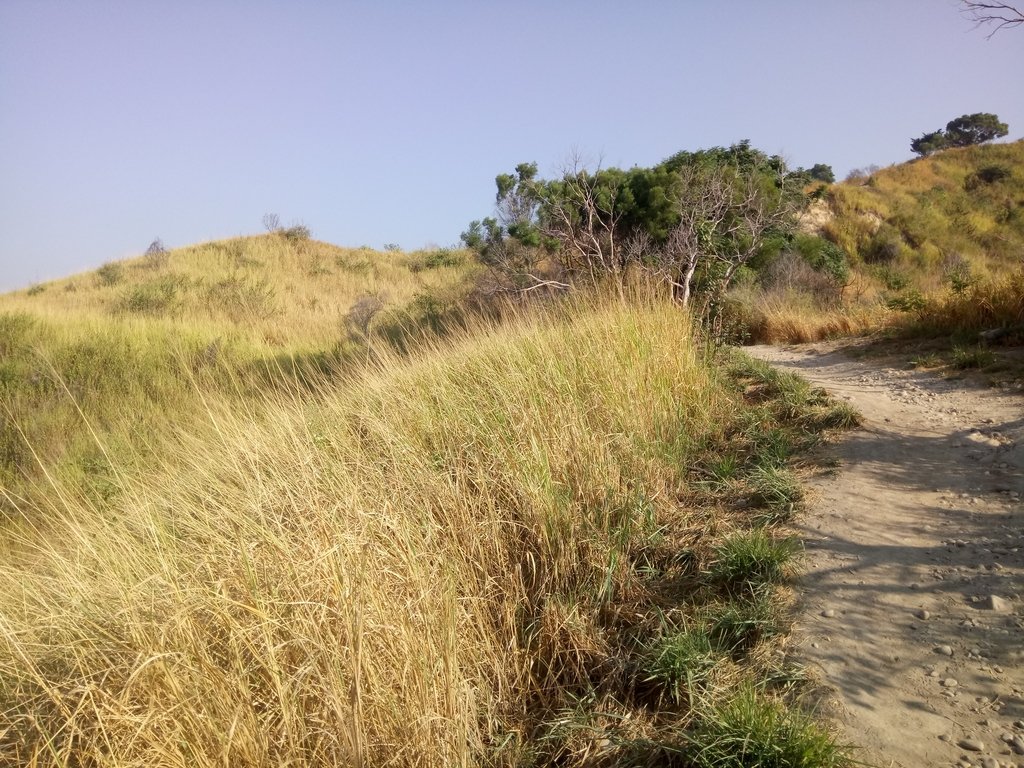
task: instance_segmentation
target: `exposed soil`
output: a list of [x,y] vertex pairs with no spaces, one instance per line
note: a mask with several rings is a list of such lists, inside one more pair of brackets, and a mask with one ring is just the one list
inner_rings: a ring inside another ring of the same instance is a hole
[[824,343],[781,348],[749,347],[753,355],[800,374],[839,398],[849,400],[864,416],[864,425],[829,448],[839,462],[837,470],[814,478],[811,507],[801,522],[807,547],[806,572],[801,582],[802,613],[795,630],[802,660],[821,682],[822,705],[838,722],[849,742],[863,747],[859,759],[880,766],[1024,766],[1024,396],[906,368],[905,361],[857,360],[841,352],[836,344]]

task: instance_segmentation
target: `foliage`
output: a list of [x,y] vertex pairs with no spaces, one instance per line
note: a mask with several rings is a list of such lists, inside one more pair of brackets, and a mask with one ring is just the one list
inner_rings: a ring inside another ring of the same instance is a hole
[[122,264],[115,262],[109,262],[102,265],[94,274],[99,285],[107,287],[114,286],[121,282],[124,276],[124,270]]
[[772,239],[782,236],[792,227],[795,213],[804,203],[801,174],[789,174],[781,158],[755,150],[745,141],[731,147],[678,153],[651,168],[589,170],[576,159],[555,180],[538,179],[536,163],[520,163],[514,173],[497,176],[496,216],[474,221],[462,236],[463,243],[478,253],[481,262],[499,274],[498,284],[519,292],[540,289],[564,290],[582,282],[593,283],[609,278],[621,283],[632,270],[643,270],[674,286],[683,304],[696,289],[712,298],[728,287],[739,271],[758,256]]
[[964,114],[950,121],[945,129],[926,133],[910,142],[912,151],[921,156],[927,156],[940,150],[952,147],[966,147],[984,143],[1006,135],[1008,131],[1007,124],[1000,122],[996,115],[989,113]]
[[827,183],[834,183],[836,179],[834,172],[831,166],[826,164],[818,163],[813,166],[808,170],[808,174],[811,179]]

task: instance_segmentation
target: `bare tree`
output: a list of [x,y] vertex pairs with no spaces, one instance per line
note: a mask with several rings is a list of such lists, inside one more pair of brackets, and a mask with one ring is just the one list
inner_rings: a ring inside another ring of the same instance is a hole
[[370,293],[362,296],[351,306],[344,319],[346,325],[350,332],[364,339],[369,340],[369,327],[373,319],[384,307],[384,302],[378,294]]
[[621,217],[617,202],[622,180],[608,181],[607,175],[602,185],[600,166],[591,173],[583,164],[579,156],[575,154],[563,169],[560,183],[550,186],[542,202],[541,230],[544,236],[556,240],[560,245],[560,258],[565,269],[572,274],[587,274],[593,281],[603,275],[620,276],[626,267],[629,252],[622,250],[617,238]]
[[678,211],[681,219],[654,260],[657,275],[671,284],[682,305],[689,304],[698,270],[706,270],[719,293],[728,288],[739,269],[760,251],[768,234],[785,230],[791,226],[798,204],[785,195],[785,179],[781,174],[773,191],[767,188],[763,177],[756,173],[738,172],[732,167],[721,166],[710,169],[687,168],[682,171],[682,183]]
[[267,231],[272,233],[280,231],[282,229],[279,216],[275,213],[265,213],[262,218],[262,224]]
[[1024,23],[1024,11],[1006,3],[994,2],[987,0],[961,0],[961,11],[970,21],[974,22],[976,27],[985,26],[995,27],[986,37],[990,38],[1002,29],[1015,27]]

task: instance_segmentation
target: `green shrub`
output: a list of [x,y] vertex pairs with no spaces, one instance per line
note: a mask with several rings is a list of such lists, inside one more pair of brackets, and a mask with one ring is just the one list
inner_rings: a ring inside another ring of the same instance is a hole
[[995,361],[995,355],[991,350],[981,347],[970,347],[954,346],[952,353],[952,361],[955,368],[960,369],[979,369],[987,367]]
[[157,315],[165,313],[176,305],[179,292],[186,280],[180,275],[166,275],[140,284],[129,289],[116,306],[116,311],[144,314]]
[[888,264],[899,258],[906,246],[899,232],[892,226],[888,224],[882,224],[861,250],[861,256],[866,263],[873,264]]
[[912,313],[910,312],[921,313],[928,305],[928,301],[918,290],[912,290],[900,295],[891,297],[886,300],[886,306],[890,309],[903,312]]
[[911,281],[908,275],[889,266],[880,266],[874,269],[874,274],[885,286],[887,290],[899,292],[909,286]]
[[443,248],[432,251],[423,257],[410,263],[410,271],[417,272],[426,269],[435,269],[445,267],[453,267],[460,266],[464,260],[461,254],[447,248]]
[[123,280],[124,272],[123,265],[116,262],[108,262],[100,267],[96,272],[96,279],[100,285],[108,287],[116,285]]
[[1013,170],[1009,167],[999,164],[994,164],[981,167],[976,171],[966,177],[964,184],[964,188],[969,191],[974,191],[982,186],[994,184],[1013,177]]

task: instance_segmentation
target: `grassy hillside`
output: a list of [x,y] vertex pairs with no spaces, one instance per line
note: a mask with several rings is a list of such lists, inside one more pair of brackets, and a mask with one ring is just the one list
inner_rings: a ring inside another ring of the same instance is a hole
[[[136,456],[160,429],[202,416],[204,396],[218,392],[244,397],[270,386],[293,386],[312,373],[344,369],[352,358],[365,357],[367,324],[394,335],[403,322],[417,323],[441,311],[446,298],[460,290],[471,267],[462,253],[443,250],[411,254],[340,248],[316,241],[271,235],[210,243],[103,266],[95,271],[0,296],[0,490],[0,511],[9,511],[16,500],[21,509],[50,496],[49,483],[54,476],[71,477],[96,498],[108,497],[116,488],[113,454]],[[359,305],[370,310],[352,317]]]
[[402,355],[383,350],[358,372],[316,380],[308,389],[267,388],[260,397],[203,392],[204,417],[160,432],[144,469],[118,463],[119,492],[103,503],[75,495],[52,495],[52,514],[3,531],[0,541],[0,756],[11,765],[749,765],[828,766],[845,764],[843,752],[789,700],[799,673],[784,663],[785,576],[797,546],[784,527],[800,497],[790,458],[820,429],[848,422],[851,415],[791,378],[741,359],[717,361],[695,343],[687,316],[667,301],[636,299],[579,302],[493,324],[484,323]]
[[765,340],[807,340],[825,335],[891,328],[914,333],[948,335],[973,340],[980,329],[1024,325],[1024,141],[948,150],[878,171],[869,177],[830,186],[805,218],[805,226],[841,248],[851,264],[851,275],[841,293],[798,264],[775,272],[767,290],[740,292],[755,316],[749,322],[756,337]]

